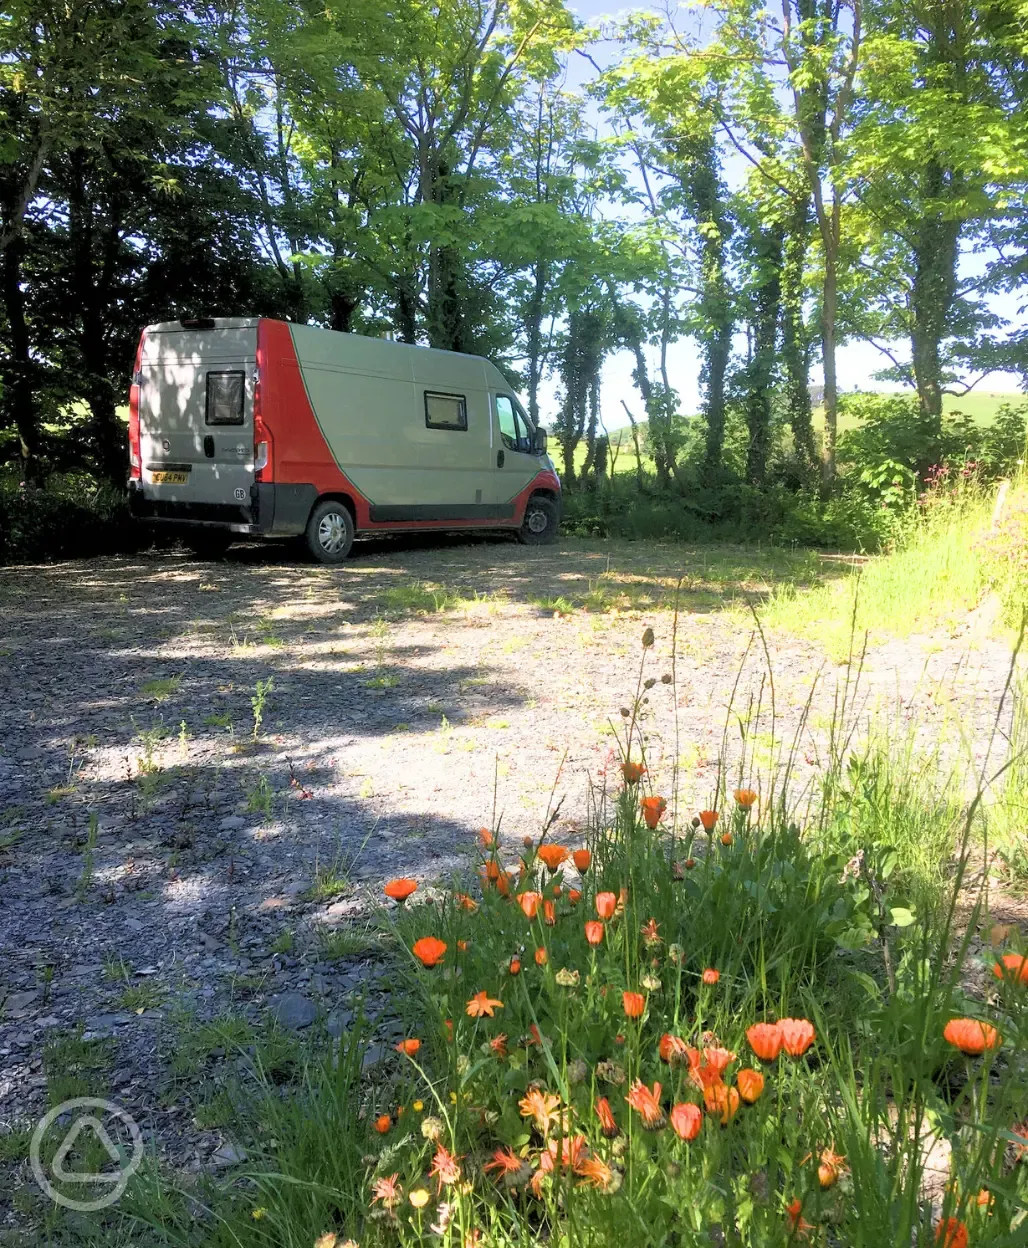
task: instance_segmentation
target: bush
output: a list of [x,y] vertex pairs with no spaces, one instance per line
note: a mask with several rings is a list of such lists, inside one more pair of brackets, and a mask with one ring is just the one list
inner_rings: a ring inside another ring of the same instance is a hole
[[100,483],[86,473],[70,473],[50,477],[44,487],[35,487],[10,478],[0,481],[0,561],[7,563],[85,557],[139,549],[148,539],[144,528],[136,523],[129,514],[124,491]]

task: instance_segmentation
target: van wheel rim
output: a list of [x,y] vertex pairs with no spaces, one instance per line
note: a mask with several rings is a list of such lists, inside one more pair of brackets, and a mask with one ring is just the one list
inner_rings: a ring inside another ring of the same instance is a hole
[[326,553],[334,554],[344,547],[346,536],[346,526],[343,517],[336,513],[331,513],[322,518],[319,526],[318,535],[319,544]]
[[534,510],[529,515],[527,519],[527,527],[530,532],[537,535],[545,531],[548,522],[547,517],[545,512],[541,510]]

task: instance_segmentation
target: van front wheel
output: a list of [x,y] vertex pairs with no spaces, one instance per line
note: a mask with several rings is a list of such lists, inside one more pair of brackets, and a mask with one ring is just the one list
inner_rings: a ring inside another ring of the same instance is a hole
[[354,539],[354,526],[352,517],[344,504],[334,500],[326,500],[315,507],[309,519],[306,531],[306,538],[309,550],[317,561],[328,564],[342,563],[347,557]]
[[547,497],[538,495],[529,498],[522,524],[518,532],[519,540],[524,544],[549,544],[557,540],[559,521],[559,514],[555,503]]

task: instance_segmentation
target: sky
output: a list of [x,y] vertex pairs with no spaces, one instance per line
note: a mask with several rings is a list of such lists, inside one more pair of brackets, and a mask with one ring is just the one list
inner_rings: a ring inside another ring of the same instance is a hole
[[[609,356],[603,367],[601,389],[601,418],[608,431],[628,424],[623,404],[627,404],[637,419],[644,419],[642,403],[631,376],[633,360],[626,350]],[[877,381],[873,375],[890,363],[873,344],[855,341],[843,344],[837,351],[837,371],[840,390],[896,390],[896,383]],[[669,373],[672,386],[678,391],[682,413],[697,413],[701,404],[699,377],[701,362],[693,339],[682,339],[669,350]],[[581,0],[568,6],[582,19],[591,23],[633,12],[665,12],[663,3],[613,6],[601,0]],[[552,424],[557,413],[559,399],[557,382],[551,378],[540,392],[542,422]],[[1015,374],[993,373],[978,384],[978,389],[999,392],[1017,392],[1019,379]],[[999,296],[988,300],[988,306],[1005,319],[1017,320],[1022,299],[1015,296]],[[569,89],[579,89],[595,72],[582,57],[572,58],[568,82]],[[676,26],[683,31],[697,32],[698,15],[689,11],[689,6],[667,1],[676,16]],[[601,65],[612,59],[613,52],[601,48],[591,50]],[[811,383],[816,385],[823,380],[819,364],[812,366]],[[910,358],[904,344],[888,344],[901,357]],[[598,127],[604,124],[598,110],[592,113]],[[962,269],[970,274],[972,261],[966,260]]]

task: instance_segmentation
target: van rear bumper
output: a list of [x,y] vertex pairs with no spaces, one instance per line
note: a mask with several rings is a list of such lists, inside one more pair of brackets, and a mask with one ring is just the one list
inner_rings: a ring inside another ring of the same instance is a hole
[[136,518],[169,527],[218,529],[243,535],[295,536],[303,533],[312,508],[317,498],[317,490],[313,485],[257,483],[250,488],[250,504],[197,503],[157,499],[147,496],[139,482],[129,481],[129,512]]

